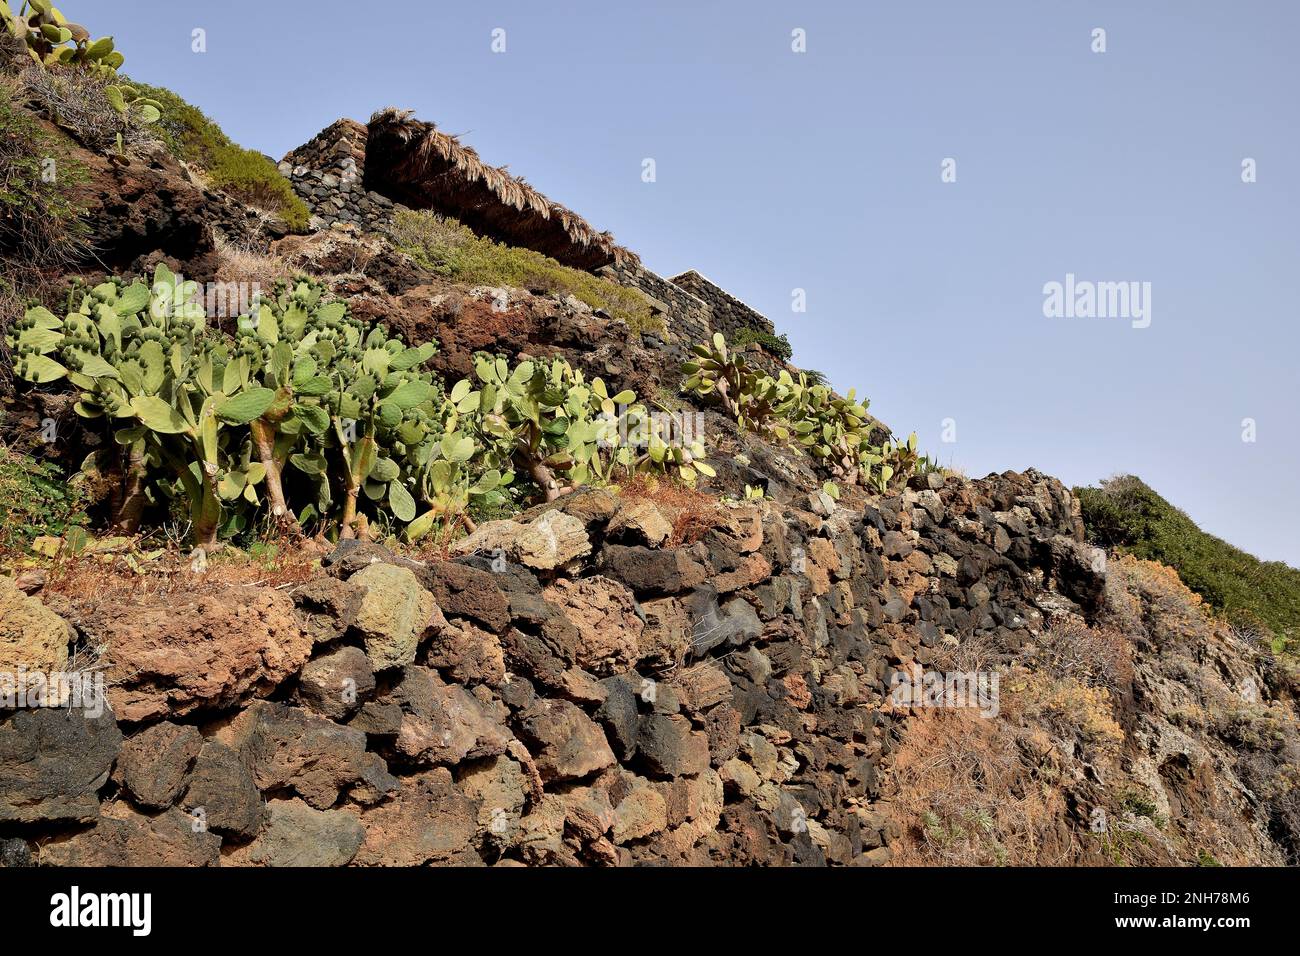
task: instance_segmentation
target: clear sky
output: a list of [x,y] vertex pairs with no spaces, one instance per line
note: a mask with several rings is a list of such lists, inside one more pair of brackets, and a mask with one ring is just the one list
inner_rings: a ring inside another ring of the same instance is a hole
[[[1293,0],[915,0],[911,2],[775,2],[768,0],[349,2],[342,0],[64,0],[64,12],[99,33],[114,33],[133,77],[171,87],[214,117],[235,140],[278,158],[342,115],[362,120],[387,104],[413,109],[615,235],[664,276],[694,267],[769,316],[793,343],[797,364],[822,370],[840,390],[855,385],[881,419],[972,476],[1033,466],[1078,485],[1121,472],[1137,473],[1206,529],[1258,555],[1300,566],[1298,302],[1300,5]],[[1150,326],[1136,329],[1127,318],[1045,318],[1044,285],[1071,274],[1092,282],[1150,282]],[[806,290],[807,312],[792,311],[792,289]],[[643,159],[655,159],[656,182],[642,182]],[[1243,183],[1243,159],[1254,159],[1257,182]],[[192,52],[194,29],[206,31],[206,53]],[[956,160],[956,182],[942,182],[942,162]],[[806,53],[792,50],[794,30],[805,30]],[[505,53],[492,52],[495,29],[505,30]],[[1255,442],[1243,441],[1243,419],[1254,419]],[[1094,52],[1096,28],[1105,29],[1105,52]],[[955,426],[956,442],[944,442],[944,420]]]

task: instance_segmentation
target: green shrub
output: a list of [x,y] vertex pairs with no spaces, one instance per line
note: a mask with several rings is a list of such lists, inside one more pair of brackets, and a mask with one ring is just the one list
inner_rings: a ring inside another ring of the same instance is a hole
[[170,90],[131,80],[131,84],[141,95],[159,106],[161,117],[153,128],[168,151],[178,158],[205,171],[212,185],[249,204],[280,216],[293,230],[306,230],[311,213],[272,160],[256,151],[245,149],[232,142],[214,121]]
[[216,148],[211,159],[211,165],[206,167],[212,185],[254,206],[280,215],[291,229],[298,231],[306,229],[310,216],[309,209],[293,190],[289,181],[281,175],[275,165],[260,153],[230,144]]
[[715,470],[705,461],[702,441],[665,441],[661,421],[651,416],[631,389],[611,394],[601,378],[588,379],[561,358],[550,362],[525,360],[512,367],[505,359],[481,353],[475,357],[476,391],[467,379],[456,384],[449,393],[458,410],[468,416],[483,446],[487,465],[498,471],[520,470],[551,501],[565,490],[583,485],[609,483],[617,473],[658,472],[673,474],[692,484],[700,474],[713,478]]
[[88,177],[84,168],[72,158],[71,144],[63,133],[50,131],[16,106],[14,86],[0,79],[0,395],[12,391],[10,352],[2,336],[54,275],[62,273],[87,256],[89,229],[85,219],[87,208],[78,188]]
[[1102,482],[1100,488],[1076,488],[1089,538],[1096,545],[1129,553],[1140,559],[1157,561],[1175,569],[1184,583],[1232,621],[1247,624],[1262,622],[1276,637],[1300,637],[1300,571],[1279,562],[1264,562],[1203,531],[1183,512],[1171,505],[1137,477],[1123,476]]
[[766,351],[784,361],[789,361],[794,353],[786,335],[775,335],[753,328],[746,327],[739,330],[734,337],[734,345],[741,346],[752,344],[757,344]]
[[506,286],[571,295],[593,308],[605,310],[614,318],[624,321],[634,332],[663,331],[663,321],[654,317],[648,301],[637,292],[586,272],[566,266],[533,250],[501,244],[480,236],[457,221],[428,211],[398,210],[394,220],[393,237],[398,247],[426,268],[451,280],[475,285]]
[[64,481],[57,467],[51,463],[38,461],[0,444],[0,552],[23,550],[37,537],[43,535],[62,536],[70,527],[82,525],[87,521],[84,511],[85,501],[80,490]]

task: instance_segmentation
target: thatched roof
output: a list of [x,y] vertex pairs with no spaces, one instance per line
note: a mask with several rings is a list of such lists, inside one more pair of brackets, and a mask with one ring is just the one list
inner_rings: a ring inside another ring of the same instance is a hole
[[452,216],[479,233],[514,245],[531,248],[573,267],[592,270],[611,263],[637,262],[636,255],[615,244],[610,232],[598,232],[578,214],[548,199],[526,182],[501,168],[487,165],[472,148],[462,145],[456,137],[437,130],[434,124],[412,118],[411,112],[388,108],[375,113],[369,123],[365,178],[366,187],[414,209],[431,209]]

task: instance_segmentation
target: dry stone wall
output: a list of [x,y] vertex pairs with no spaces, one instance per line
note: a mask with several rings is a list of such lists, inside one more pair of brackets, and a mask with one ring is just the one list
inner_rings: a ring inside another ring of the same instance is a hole
[[312,212],[311,228],[320,229],[341,223],[352,224],[366,231],[384,232],[390,223],[397,205],[381,194],[366,189],[364,183],[367,131],[365,126],[353,120],[343,119],[331,125],[312,140],[286,156],[278,166]]
[[747,328],[770,334],[775,334],[775,327],[767,318],[692,269],[671,279],[672,283],[706,304],[709,310],[711,326],[714,332],[721,332],[730,339],[741,329]]
[[697,297],[639,264],[627,263],[607,266],[600,270],[600,274],[626,287],[636,289],[651,299],[653,310],[662,315],[669,335],[689,346],[708,339],[713,332],[709,306]]
[[105,645],[109,709],[94,717],[69,709],[24,709],[0,714],[0,856],[12,864],[87,865],[628,865],[645,862],[732,865],[874,865],[889,861],[895,830],[878,796],[880,780],[906,715],[886,702],[892,672],[979,635],[1011,649],[1029,638],[1053,610],[1088,608],[1103,582],[1081,540],[1073,499],[1059,483],[1031,473],[973,481],[928,479],[857,514],[842,510],[826,517],[769,503],[719,507],[682,539],[668,507],[598,489],[580,491],[514,519],[486,523],[446,561],[420,563],[353,541],[325,557],[322,575],[290,590],[244,587],[232,595],[82,600],[59,608],[87,643]]

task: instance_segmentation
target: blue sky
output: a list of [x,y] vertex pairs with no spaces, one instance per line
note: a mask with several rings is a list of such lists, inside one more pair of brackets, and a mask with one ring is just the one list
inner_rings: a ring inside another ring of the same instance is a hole
[[[1033,466],[1075,485],[1136,472],[1208,530],[1258,555],[1300,566],[1297,289],[1297,185],[1300,4],[1285,0],[1137,0],[866,3],[675,0],[650,4],[392,1],[371,5],[329,0],[116,0],[111,5],[66,0],[65,13],[117,38],[133,77],[171,87],[214,117],[235,140],[278,158],[342,115],[364,120],[387,104],[413,109],[618,237],[662,275],[694,267],[766,314],[791,338],[797,364],[822,370],[841,390],[855,385],[881,419],[971,475]],[[1070,274],[1093,281],[1151,282],[1151,326],[1137,330],[1125,319],[1044,317],[1043,285]],[[943,159],[956,159],[957,182],[941,182]],[[1242,159],[1256,160],[1257,182],[1242,183]],[[656,160],[657,182],[641,181],[642,159]],[[793,289],[806,289],[807,312],[791,311]],[[206,30],[207,53],[192,52],[193,29]],[[505,29],[506,53],[491,52],[493,29]],[[791,51],[793,29],[806,30],[806,53]],[[1093,52],[1093,29],[1106,30],[1106,52]],[[1256,441],[1241,441],[1245,418],[1255,420]],[[943,442],[944,420],[955,421],[956,442]]]

